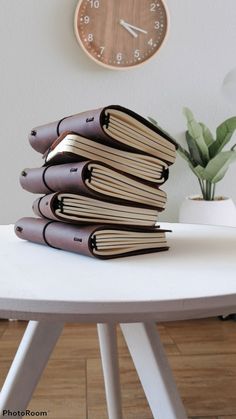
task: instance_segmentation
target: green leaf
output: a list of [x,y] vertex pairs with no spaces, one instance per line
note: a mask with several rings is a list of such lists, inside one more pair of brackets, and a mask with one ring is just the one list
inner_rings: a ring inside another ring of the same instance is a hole
[[206,145],[207,143],[208,149],[209,147],[214,141],[213,135],[212,134],[208,127],[203,123],[201,121],[200,124],[202,128],[203,135]]
[[223,122],[221,125],[219,125],[216,131],[216,139],[212,144],[209,149],[210,156],[213,157],[217,155],[230,140],[236,128],[236,117],[232,117]]
[[192,160],[191,156],[188,152],[188,151],[183,148],[180,144],[178,144],[178,148],[177,150],[178,152],[181,156],[183,158],[189,163],[195,164],[194,163]]
[[205,168],[200,165],[193,167],[190,166],[191,169],[194,173],[199,179],[204,180],[206,179],[205,174]]
[[234,151],[228,151],[224,152],[221,152],[212,159],[208,164],[205,169],[205,176],[207,180],[213,183],[217,183],[218,182],[223,178],[226,173],[228,169],[230,164],[235,160],[236,160],[236,152]]
[[188,131],[191,136],[196,142],[200,151],[202,159],[206,165],[209,160],[209,154],[208,147],[205,142],[203,135],[203,130],[201,125],[195,120],[193,115],[189,108],[184,108],[183,111],[187,119]]
[[192,112],[189,108],[185,107],[183,109],[183,113],[185,116],[187,120],[188,121],[194,119],[194,116]]
[[198,146],[196,142],[191,136],[187,130],[185,134],[186,138],[186,141],[188,145],[190,156],[191,154],[192,159],[194,162],[195,163],[194,166],[197,166],[199,163],[202,167],[204,164],[204,163],[201,157],[201,154],[199,150]]
[[197,167],[194,161],[193,161],[191,156],[188,152],[188,151],[184,149],[181,145],[178,145],[178,149],[177,150],[178,152],[181,156],[183,158],[186,160],[190,168],[197,177],[201,179],[205,179],[204,174],[204,167],[200,166],[202,165],[197,165]]
[[158,127],[158,124],[156,120],[151,117],[146,118],[154,125]]

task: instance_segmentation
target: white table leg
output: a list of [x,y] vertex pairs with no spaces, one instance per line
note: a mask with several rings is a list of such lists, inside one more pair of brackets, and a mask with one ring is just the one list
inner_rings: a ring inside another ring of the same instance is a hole
[[178,391],[161,342],[159,336],[158,332],[154,323],[134,323],[132,324],[121,324],[121,328],[137,371],[151,409],[155,419],[187,419],[186,413],[181,400],[179,396]]
[[21,342],[10,369],[0,394],[0,410],[1,414],[4,410],[17,411],[23,411],[26,409],[35,388],[46,365],[50,355],[60,335],[63,328],[63,323],[30,321]]
[[110,324],[98,324],[97,326],[99,339],[101,356],[102,362],[106,396],[108,413],[109,419],[122,419],[121,394],[120,389],[119,370],[119,366],[117,344],[116,325]]

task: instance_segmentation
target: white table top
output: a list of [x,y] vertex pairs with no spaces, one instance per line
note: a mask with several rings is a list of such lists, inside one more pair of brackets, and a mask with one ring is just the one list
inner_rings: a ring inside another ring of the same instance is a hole
[[236,312],[236,228],[162,223],[160,227],[172,229],[172,233],[168,233],[169,251],[139,256],[103,261],[22,241],[15,236],[12,226],[0,226],[0,317],[11,317],[21,319],[57,319],[68,321],[104,321],[108,320],[137,321],[151,319],[170,320],[180,318],[201,317],[214,313]]

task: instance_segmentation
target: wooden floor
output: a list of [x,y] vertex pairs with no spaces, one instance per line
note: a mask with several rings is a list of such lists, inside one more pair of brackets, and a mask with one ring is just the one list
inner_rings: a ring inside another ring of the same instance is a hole
[[[236,322],[230,321],[222,322],[217,319],[203,319],[205,320],[188,321],[162,324],[158,326],[165,349],[174,372],[178,387],[189,417],[196,419],[236,419]],[[103,382],[96,329],[95,325],[70,325],[66,326],[36,390],[29,407],[33,411],[48,411],[47,419],[107,419]],[[118,332],[122,394],[124,413],[124,419],[149,419],[153,417],[147,404],[141,387],[125,344],[120,332]],[[0,321],[0,388],[4,380],[19,342],[26,326],[25,322],[14,322]]]

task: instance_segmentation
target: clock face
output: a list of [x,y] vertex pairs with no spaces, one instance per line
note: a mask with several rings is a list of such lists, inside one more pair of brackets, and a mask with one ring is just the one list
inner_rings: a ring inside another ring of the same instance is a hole
[[100,64],[116,69],[123,68],[129,68],[143,63],[151,57],[158,51],[166,36],[168,23],[167,12],[162,0],[80,0],[77,7],[75,15],[75,31],[77,39],[83,49],[90,57]]

